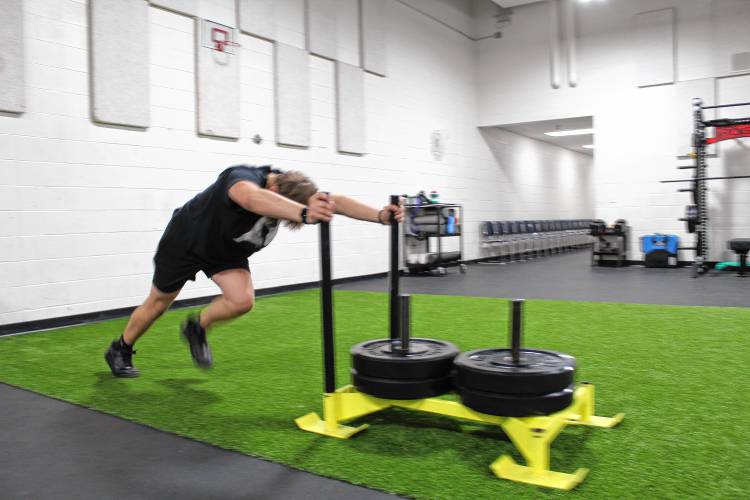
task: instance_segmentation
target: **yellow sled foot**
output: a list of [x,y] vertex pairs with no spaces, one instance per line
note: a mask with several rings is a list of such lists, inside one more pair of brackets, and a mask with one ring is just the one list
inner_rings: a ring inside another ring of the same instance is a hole
[[342,439],[346,439],[364,430],[369,426],[366,424],[356,427],[347,426],[336,423],[328,423],[319,417],[318,414],[313,412],[295,419],[295,422],[300,429],[331,437]]
[[578,469],[575,473],[571,474],[552,471],[545,469],[537,469],[530,467],[517,464],[510,456],[505,455],[489,466],[495,475],[501,478],[510,480],[539,486],[564,490],[570,490],[582,482],[590,470],[583,468]]
[[590,416],[585,419],[581,419],[577,417],[571,419],[567,419],[566,422],[569,425],[582,425],[603,428],[613,428],[623,421],[625,414],[623,413],[619,413],[612,417]]

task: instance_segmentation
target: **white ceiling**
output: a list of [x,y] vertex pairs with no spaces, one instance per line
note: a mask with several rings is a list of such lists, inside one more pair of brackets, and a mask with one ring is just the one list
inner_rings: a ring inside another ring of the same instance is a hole
[[522,123],[498,126],[498,128],[510,131],[514,133],[545,142],[580,153],[593,156],[593,150],[582,148],[583,145],[594,144],[594,134],[560,137],[556,137],[545,135],[545,132],[580,129],[586,129],[593,128],[593,117],[588,116],[573,118]]

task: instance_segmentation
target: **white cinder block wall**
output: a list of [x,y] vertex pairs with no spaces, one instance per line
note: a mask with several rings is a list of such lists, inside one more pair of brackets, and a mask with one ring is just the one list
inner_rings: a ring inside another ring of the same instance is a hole
[[[390,193],[413,193],[421,189],[440,191],[442,199],[467,205],[467,258],[479,257],[478,221],[511,217],[505,165],[498,165],[477,128],[475,42],[395,1],[388,1],[388,78],[366,74],[367,156],[338,155],[335,144],[334,63],[311,56],[312,146],[309,150],[276,147],[274,139],[272,44],[246,35],[240,36],[242,133],[239,142],[196,136],[194,19],[151,6],[150,11],[151,125],[146,131],[96,125],[90,117],[86,2],[79,0],[24,0],[27,112],[21,115],[0,114],[0,325],[137,305],[149,290],[153,252],[172,211],[213,181],[220,171],[234,163],[269,164],[307,171],[326,190],[347,193],[371,204],[382,205]],[[250,259],[257,289],[318,280],[317,229],[306,228],[296,233],[283,231],[271,247]],[[333,224],[335,277],[380,273],[387,268],[387,231],[382,226],[340,219]],[[342,0],[339,11],[339,56],[344,62],[359,64],[357,9]],[[303,2],[283,0],[284,22],[279,32],[284,43],[301,44],[304,36],[298,28]],[[233,0],[202,2],[200,13],[225,24],[233,19]],[[202,276],[187,286],[181,298],[216,294],[215,286]],[[440,162],[432,157],[429,138],[433,130],[445,131],[446,153]],[[454,8],[461,3],[449,0],[440,15],[467,16],[461,26],[470,26],[469,11]],[[258,146],[249,139],[259,133],[265,140]],[[534,216],[556,217],[535,209]]]
[[[676,154],[686,154],[692,128],[690,101],[693,96],[723,103],[750,102],[750,76],[730,73],[730,53],[750,51],[750,2],[745,0],[608,0],[577,4],[579,73],[580,82],[577,88],[570,88],[564,78],[561,89],[553,90],[549,84],[548,12],[544,2],[515,8],[512,25],[503,30],[503,38],[479,41],[478,63],[479,123],[484,126],[590,115],[594,117],[596,152],[592,179],[595,192],[596,216],[611,222],[624,217],[634,227],[630,258],[640,259],[638,236],[654,232],[680,234],[686,247],[694,238],[684,232],[684,224],[677,220],[691,201],[687,193],[676,193],[677,184],[658,184],[661,179],[687,178],[691,171],[677,171]],[[675,84],[637,88],[638,56],[635,34],[635,14],[665,8],[675,8]],[[710,182],[711,260],[734,257],[725,249],[727,238],[750,236],[750,179]],[[719,147],[720,158],[710,161],[710,175],[750,174],[750,138],[722,143]],[[750,107],[723,111],[720,116],[750,116]],[[680,258],[692,260],[693,253],[684,252]]]

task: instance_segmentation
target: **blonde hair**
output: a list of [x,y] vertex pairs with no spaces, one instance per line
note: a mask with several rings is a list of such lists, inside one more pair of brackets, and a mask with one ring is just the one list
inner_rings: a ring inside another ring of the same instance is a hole
[[[276,174],[274,180],[276,186],[279,194],[302,204],[307,205],[309,198],[319,191],[316,184],[301,172],[293,170]],[[301,222],[287,221],[286,226],[293,230],[301,228],[303,225]]]

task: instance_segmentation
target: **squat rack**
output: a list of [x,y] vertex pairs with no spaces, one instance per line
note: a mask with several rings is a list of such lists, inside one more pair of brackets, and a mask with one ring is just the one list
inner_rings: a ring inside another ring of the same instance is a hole
[[[503,455],[490,465],[490,469],[499,478],[557,489],[570,490],[583,481],[589,472],[587,468],[579,468],[573,473],[550,471],[551,443],[566,426],[573,425],[608,428],[618,425],[625,416],[621,413],[610,418],[595,415],[594,385],[586,382],[579,384],[575,391],[573,401],[569,407],[550,415],[521,417],[496,416],[477,412],[458,402],[437,398],[406,400],[382,399],[360,392],[350,384],[336,389],[333,308],[330,232],[329,223],[321,222],[320,227],[322,326],[324,378],[323,419],[314,411],[294,420],[301,430],[345,440],[368,428],[369,423],[353,427],[344,423],[393,407],[423,412],[475,422],[500,426],[526,461],[527,465],[517,464],[510,455]],[[390,264],[390,339],[397,339],[408,327],[408,297],[399,296],[398,247],[398,223],[391,217]],[[391,204],[399,204],[400,198],[392,195]],[[513,326],[514,335],[519,335],[520,326]],[[398,313],[403,313],[406,323],[399,324],[403,317]]]
[[[692,102],[693,108],[694,131],[692,139],[694,166],[677,168],[694,168],[694,176],[690,179],[685,179],[661,181],[662,183],[681,182],[692,182],[692,189],[684,189],[679,191],[692,191],[695,206],[694,213],[689,213],[684,220],[695,225],[696,238],[694,247],[683,248],[695,251],[695,259],[693,267],[693,278],[703,274],[708,270],[707,261],[709,254],[708,224],[709,218],[708,213],[707,180],[723,180],[743,178],[750,178],[750,176],[731,176],[711,177],[707,176],[706,147],[722,141],[746,137],[750,137],[750,118],[704,120],[704,110],[750,106],[750,102],[709,106],[703,106],[703,100],[695,97]],[[715,128],[715,137],[706,138],[706,130],[709,126]]]

